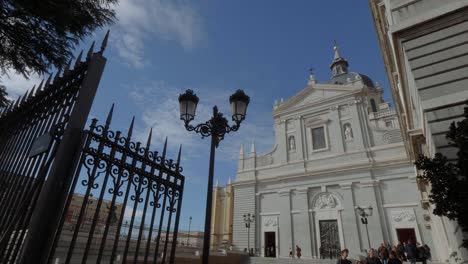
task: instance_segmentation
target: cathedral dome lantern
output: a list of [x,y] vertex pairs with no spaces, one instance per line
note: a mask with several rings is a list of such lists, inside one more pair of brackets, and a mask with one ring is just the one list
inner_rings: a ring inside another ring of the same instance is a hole
[[348,72],[349,62],[339,54],[339,50],[336,41],[333,48],[334,50],[334,57],[331,65],[329,66],[332,71],[332,78],[326,83],[333,84],[361,84],[370,88],[374,88],[374,84],[372,80],[367,76],[363,74],[354,72]]
[[336,43],[336,41],[333,48],[334,50],[334,58],[330,67],[332,71],[332,77],[343,74],[348,73],[348,65],[349,67],[348,61],[344,58],[340,56],[338,47]]

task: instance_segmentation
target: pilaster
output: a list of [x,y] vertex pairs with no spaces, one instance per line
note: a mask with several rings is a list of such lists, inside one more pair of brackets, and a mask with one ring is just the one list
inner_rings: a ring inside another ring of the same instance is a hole
[[345,244],[343,247],[345,247],[349,249],[351,256],[358,255],[362,250],[362,244],[360,244],[361,239],[360,238],[358,223],[360,222],[356,214],[355,207],[355,201],[353,193],[353,182],[348,182],[346,183],[341,183],[339,188],[343,189],[341,193],[343,197],[343,206],[344,210],[342,212],[343,232]]
[[299,226],[294,225],[294,229],[299,232],[295,232],[295,244],[300,245],[302,250],[302,254],[304,258],[312,258],[313,254],[312,253],[312,240],[310,224],[310,219],[308,209],[309,209],[308,202],[308,188],[301,188],[296,190],[296,196],[298,204],[296,208],[298,208],[300,212],[299,211],[298,218]]
[[337,106],[332,106],[334,107],[330,107],[330,119],[333,120],[329,131],[331,137],[333,142],[332,141],[332,145],[334,149],[332,149],[333,151],[339,153],[343,153],[344,151],[344,144],[342,132],[342,126],[340,120],[339,113],[338,109],[340,108]]
[[305,158],[305,154],[304,147],[306,143],[303,133],[302,124],[302,117],[297,117],[299,118],[295,119],[296,137],[296,152],[298,156],[296,157],[300,160],[304,160]]
[[292,236],[291,213],[290,190],[283,190],[278,192],[279,196],[280,217],[279,224],[279,248],[278,253],[279,257],[289,257],[289,248],[293,248]]
[[[361,199],[362,203],[356,205],[361,206],[372,206],[373,210],[373,215],[368,217],[368,222],[369,236],[371,247],[376,247],[381,244],[384,240],[383,231],[383,227],[381,224],[381,215],[378,208],[376,193],[375,187],[379,185],[380,182],[377,180],[370,180],[366,181],[360,181],[360,194],[365,199]],[[368,246],[366,231],[364,225],[361,228],[361,239],[362,243],[367,250]]]

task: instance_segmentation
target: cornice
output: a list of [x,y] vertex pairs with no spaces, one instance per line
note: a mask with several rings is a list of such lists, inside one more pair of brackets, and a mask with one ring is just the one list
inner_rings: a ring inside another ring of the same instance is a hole
[[[299,102],[299,99],[301,99],[306,95],[301,95],[301,93],[297,94],[298,98],[293,97],[287,102],[282,105],[273,111],[273,117],[275,118],[281,115],[285,115],[293,112],[297,112],[311,107],[312,104],[315,108],[320,106],[326,109],[330,107],[328,104],[333,101],[342,100],[343,98],[347,98],[351,99],[352,102],[357,103],[357,101],[361,102],[355,98],[349,98],[352,95],[356,96],[364,92],[364,87],[354,90],[345,90],[348,92],[341,95],[337,95],[329,98],[315,100],[296,107],[289,108],[295,103]],[[293,100],[295,101],[290,101]],[[316,110],[319,111],[321,110]]]
[[352,189],[353,182],[348,182],[344,183],[340,183],[339,185],[342,190]]
[[380,184],[380,180],[370,180],[366,181],[362,181],[360,182],[360,186],[364,188],[373,187],[375,187],[379,185]]

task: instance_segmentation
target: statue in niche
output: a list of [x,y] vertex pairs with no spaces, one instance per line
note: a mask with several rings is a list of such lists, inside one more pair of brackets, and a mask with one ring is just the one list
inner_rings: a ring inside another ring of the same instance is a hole
[[290,136],[289,139],[289,150],[295,150],[295,140],[294,136]]
[[350,124],[345,124],[344,128],[345,127],[344,131],[345,137],[346,141],[347,140],[353,139],[353,135],[352,130]]

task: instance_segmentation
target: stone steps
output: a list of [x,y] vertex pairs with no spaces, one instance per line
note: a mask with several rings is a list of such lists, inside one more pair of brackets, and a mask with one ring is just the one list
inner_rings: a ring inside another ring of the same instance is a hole
[[336,260],[335,259],[329,260],[331,259],[308,259],[286,258],[271,258],[255,257],[251,257],[250,260],[250,264],[307,264],[305,263],[314,264],[336,264]]

